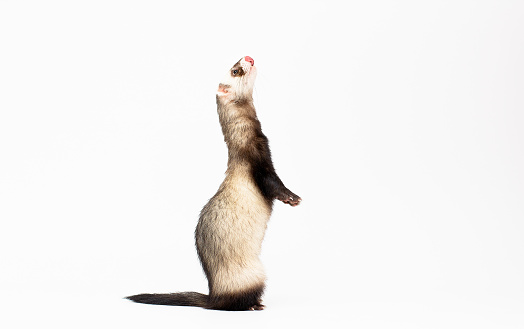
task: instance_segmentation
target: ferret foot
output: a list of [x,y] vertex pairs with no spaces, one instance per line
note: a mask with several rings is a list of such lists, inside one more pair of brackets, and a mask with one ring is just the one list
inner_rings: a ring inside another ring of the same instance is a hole
[[265,306],[264,305],[260,305],[261,304],[257,305],[253,305],[252,308],[251,306],[249,310],[253,311],[257,310],[255,311],[263,310]]
[[287,189],[281,193],[277,196],[277,199],[281,201],[294,207],[298,205],[302,199],[297,195],[290,191],[290,190]]

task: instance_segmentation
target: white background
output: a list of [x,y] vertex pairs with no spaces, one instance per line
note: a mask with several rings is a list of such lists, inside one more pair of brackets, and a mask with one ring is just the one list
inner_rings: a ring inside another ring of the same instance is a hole
[[[171,1],[1,1],[0,6],[0,324],[1,328],[230,328],[299,328],[308,325],[326,328],[520,328],[524,327],[524,5],[518,1],[340,1],[260,2],[244,1],[182,2]],[[144,292],[207,291],[207,285],[194,248],[193,233],[200,209],[217,190],[226,167],[227,153],[216,114],[215,95],[217,84],[233,63],[246,54],[252,56],[259,71],[254,100],[265,133],[269,137],[277,170],[285,184],[304,199],[297,209],[276,202],[261,254],[268,276],[264,312],[221,312],[191,308],[138,305],[121,298]]]

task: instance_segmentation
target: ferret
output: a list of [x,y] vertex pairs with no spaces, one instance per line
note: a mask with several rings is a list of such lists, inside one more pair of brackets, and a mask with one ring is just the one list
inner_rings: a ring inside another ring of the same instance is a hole
[[286,187],[276,173],[273,165],[267,137],[263,133],[254,107],[252,94],[257,72],[253,58],[246,56],[237,61],[219,85],[216,96],[217,110],[225,142],[228,148],[228,159],[226,176],[216,193],[202,209],[195,232],[196,246],[199,258],[208,281],[209,295],[193,292],[185,292],[165,294],[139,294],[127,298],[135,302],[149,304],[187,306],[195,306],[208,309],[233,311],[254,310],[262,310],[261,298],[265,287],[265,274],[259,256],[268,221],[272,212],[273,202],[276,199],[295,207],[301,202],[301,198]]

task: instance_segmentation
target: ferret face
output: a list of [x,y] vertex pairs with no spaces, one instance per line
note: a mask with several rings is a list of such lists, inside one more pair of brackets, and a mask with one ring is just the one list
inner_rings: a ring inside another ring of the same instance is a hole
[[235,63],[226,76],[222,79],[217,92],[217,96],[222,100],[231,100],[246,97],[252,97],[253,88],[257,72],[256,68],[254,65],[254,61],[250,56],[245,56]]

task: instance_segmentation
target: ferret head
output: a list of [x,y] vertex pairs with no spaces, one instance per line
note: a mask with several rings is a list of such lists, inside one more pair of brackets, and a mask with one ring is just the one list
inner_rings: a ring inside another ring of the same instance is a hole
[[229,101],[252,97],[253,88],[257,72],[256,68],[254,65],[254,61],[250,56],[245,56],[235,63],[226,76],[222,80],[217,91],[217,100],[224,101]]

